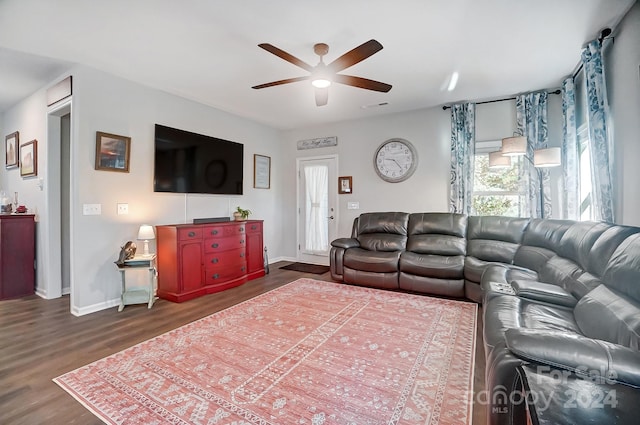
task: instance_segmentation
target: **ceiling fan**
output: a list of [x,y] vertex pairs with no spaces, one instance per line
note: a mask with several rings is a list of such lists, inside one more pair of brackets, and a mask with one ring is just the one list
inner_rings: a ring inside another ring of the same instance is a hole
[[312,66],[292,55],[268,43],[264,43],[257,45],[261,48],[309,72],[309,76],[291,78],[253,86],[253,90],[301,81],[310,80],[315,88],[315,98],[317,106],[327,105],[328,99],[328,88],[333,82],[369,90],[387,92],[393,87],[388,84],[360,77],[340,74],[337,73],[360,62],[381,50],[383,46],[377,41],[372,39],[346,53],[327,65],[323,61],[323,57],[328,53],[329,47],[326,43],[319,43],[314,45],[314,52],[321,57],[317,66]]

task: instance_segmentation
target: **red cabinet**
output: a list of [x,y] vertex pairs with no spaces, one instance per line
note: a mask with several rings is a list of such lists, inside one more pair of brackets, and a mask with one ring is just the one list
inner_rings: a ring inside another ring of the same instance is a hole
[[158,297],[177,302],[182,302],[209,293],[221,291],[241,284],[247,281],[264,275],[263,256],[262,221],[254,220],[187,225],[173,225],[157,226]]
[[34,294],[35,290],[35,271],[34,267],[35,253],[35,229],[34,214],[0,214],[0,300],[19,297]]

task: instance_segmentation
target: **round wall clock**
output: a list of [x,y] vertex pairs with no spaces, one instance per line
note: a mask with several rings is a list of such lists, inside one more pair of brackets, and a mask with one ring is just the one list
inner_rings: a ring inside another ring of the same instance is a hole
[[409,141],[398,138],[394,138],[386,141],[381,144],[376,151],[374,157],[374,168],[379,177],[388,182],[394,183],[403,181],[409,178],[414,172],[417,166],[418,160],[417,152],[414,147]]

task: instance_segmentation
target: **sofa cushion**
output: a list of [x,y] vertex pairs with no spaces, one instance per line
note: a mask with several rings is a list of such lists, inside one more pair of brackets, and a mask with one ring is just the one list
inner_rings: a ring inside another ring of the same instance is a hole
[[408,213],[396,212],[381,212],[379,213],[365,213],[360,215],[358,222],[358,234],[357,238],[362,248],[372,251],[396,251],[405,250],[407,239]]
[[[482,261],[487,262],[495,262],[507,264],[512,264],[516,252],[522,240],[526,227],[531,219],[493,216],[472,216],[468,218],[467,243],[467,256],[474,257],[481,262],[472,262],[471,267],[475,267],[480,265]],[[480,282],[479,276],[482,272],[470,271],[469,275],[465,269],[465,277],[470,281]]]
[[343,262],[344,262],[344,266],[355,270],[372,272],[389,273],[398,271],[399,260],[401,251],[392,251],[388,252],[380,251],[372,251],[359,248],[351,248],[345,251]]
[[615,291],[605,285],[601,285],[580,299],[574,310],[575,318],[583,334],[589,337],[599,339],[632,348],[640,351],[640,303]]
[[501,295],[491,299],[483,306],[484,314],[484,343],[490,349],[504,341],[504,332],[509,329],[536,329],[542,331],[557,331],[575,334],[581,334],[581,330],[575,320],[571,309],[537,302],[510,295]]
[[555,256],[546,263],[539,272],[539,280],[543,282],[559,285],[576,298],[579,299],[602,283],[602,281],[584,270],[578,265],[569,259],[559,256]]
[[612,226],[610,223],[588,222],[575,222],[565,233],[562,239],[557,244],[555,248],[557,254],[572,261],[584,270],[588,270],[589,256],[590,249],[603,233]]
[[613,253],[607,265],[603,276],[603,280],[608,287],[612,288],[621,293],[633,298],[636,302],[640,302],[640,234],[636,233],[625,239],[617,248]]
[[531,246],[555,250],[567,231],[571,228],[575,221],[570,220],[544,219],[537,218],[531,220],[528,225],[521,241],[522,245]]
[[403,252],[400,257],[400,271],[411,274],[443,279],[463,279],[464,259],[464,255],[452,256],[446,256],[423,254],[418,254],[411,252]]
[[602,341],[586,338],[580,335],[524,329],[511,329],[506,331],[505,336],[507,347],[516,355],[527,360],[571,371],[595,383],[610,382],[620,382],[640,388],[640,352],[624,347]]
[[640,227],[636,227],[615,225],[606,230],[595,242],[589,251],[588,263],[585,268],[596,276],[602,277],[613,254],[624,241],[631,236],[640,233]]

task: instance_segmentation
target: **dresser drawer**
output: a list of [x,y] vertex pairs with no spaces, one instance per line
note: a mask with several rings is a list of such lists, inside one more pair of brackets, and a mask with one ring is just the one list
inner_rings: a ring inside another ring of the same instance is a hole
[[245,224],[239,225],[212,226],[204,227],[204,238],[215,237],[228,237],[236,235],[241,235],[245,233]]
[[244,276],[246,273],[246,262],[242,262],[235,265],[226,267],[218,268],[212,268],[207,266],[205,269],[205,286],[209,286],[213,285],[224,284],[230,280]]
[[178,239],[180,240],[201,239],[203,232],[202,234],[203,229],[201,228],[193,227],[195,228],[184,228],[178,229]]
[[209,253],[205,255],[205,266],[211,268],[222,268],[227,266],[236,265],[242,263],[246,261],[246,257],[245,250],[242,248],[239,249]]
[[244,234],[242,235],[229,237],[219,238],[206,238],[204,241],[204,252],[209,253],[239,249],[240,248],[244,249],[246,243],[246,239]]
[[246,233],[261,233],[262,231],[262,222],[255,222],[251,223],[246,223],[245,228]]

